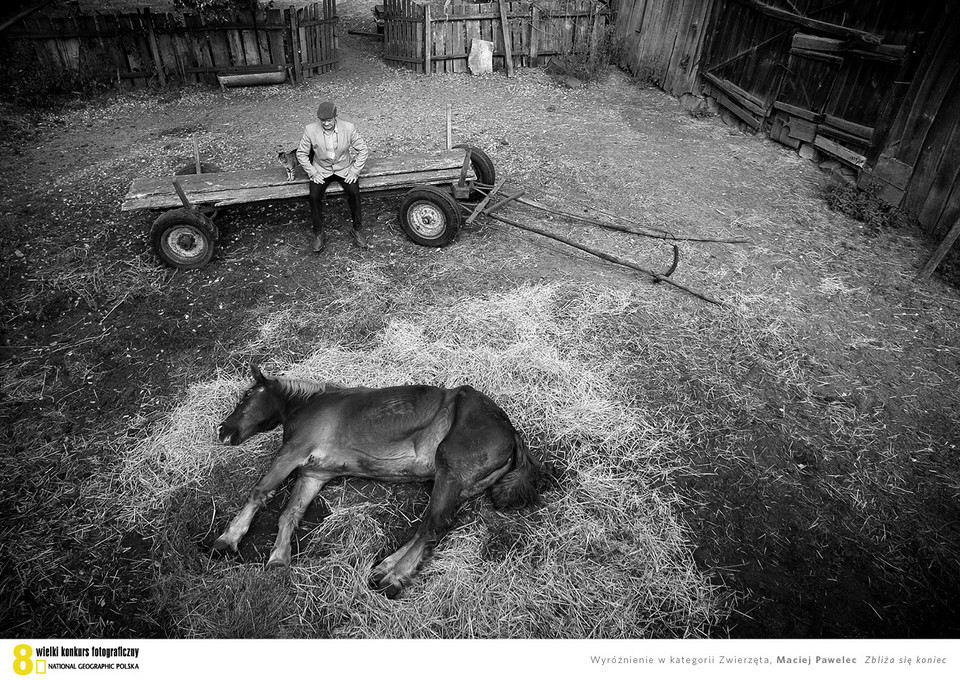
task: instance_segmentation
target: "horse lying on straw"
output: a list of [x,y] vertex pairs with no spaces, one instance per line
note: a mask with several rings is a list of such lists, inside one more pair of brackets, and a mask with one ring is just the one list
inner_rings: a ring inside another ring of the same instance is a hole
[[219,438],[224,444],[237,445],[254,435],[283,425],[282,447],[268,472],[252,490],[245,505],[212,546],[214,550],[236,551],[258,509],[272,496],[280,483],[295,469],[299,474],[288,502],[279,519],[279,531],[266,566],[289,566],[292,534],[310,503],[327,482],[343,475],[390,481],[435,479],[424,519],[413,537],[373,569],[370,584],[393,598],[410,582],[435,545],[451,528],[456,510],[463,502],[488,490],[498,510],[539,502],[537,484],[541,463],[533,457],[503,410],[485,395],[468,386],[452,389],[415,385],[380,388],[342,388],[309,381],[270,377],[253,365],[254,382],[219,428]]

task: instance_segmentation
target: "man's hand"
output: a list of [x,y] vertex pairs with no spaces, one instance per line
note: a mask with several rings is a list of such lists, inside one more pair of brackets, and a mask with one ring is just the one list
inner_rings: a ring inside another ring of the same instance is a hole
[[356,182],[358,178],[358,175],[352,168],[348,170],[344,176],[344,180],[347,184]]
[[315,172],[310,178],[310,182],[311,181],[318,184],[322,184],[324,180],[323,179],[323,178],[319,172]]

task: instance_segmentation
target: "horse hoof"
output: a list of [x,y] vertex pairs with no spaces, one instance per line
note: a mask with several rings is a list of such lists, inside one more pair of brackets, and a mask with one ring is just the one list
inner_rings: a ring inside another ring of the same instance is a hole
[[265,568],[268,570],[280,570],[289,568],[289,563],[281,560],[271,560],[266,563]]
[[401,593],[403,586],[399,579],[393,576],[385,575],[381,576],[371,576],[370,583],[371,588],[383,594],[390,599],[395,599]]
[[215,540],[210,546],[210,551],[214,553],[225,553],[230,552],[234,553],[237,552],[237,545],[225,540],[222,537]]

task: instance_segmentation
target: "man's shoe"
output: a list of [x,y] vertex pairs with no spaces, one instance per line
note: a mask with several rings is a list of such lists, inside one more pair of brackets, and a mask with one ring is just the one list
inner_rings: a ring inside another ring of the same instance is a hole
[[313,246],[312,250],[316,253],[320,253],[324,249],[325,245],[324,237],[322,233],[316,233],[314,239]]
[[368,248],[368,244],[366,240],[360,232],[360,231],[354,228],[350,230],[353,237],[354,242],[359,248],[364,249]]

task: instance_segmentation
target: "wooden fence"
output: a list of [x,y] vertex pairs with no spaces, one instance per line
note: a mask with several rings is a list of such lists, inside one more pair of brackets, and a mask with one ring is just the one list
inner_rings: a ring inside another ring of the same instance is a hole
[[256,12],[241,12],[230,22],[208,22],[196,14],[163,14],[144,9],[136,13],[79,15],[69,17],[33,16],[23,19],[5,31],[7,58],[33,59],[54,72],[77,72],[84,77],[114,80],[123,89],[143,88],[155,83],[162,86],[171,82],[215,84],[217,74],[287,70],[294,81],[336,68],[338,63],[336,0],[323,0],[299,9],[262,9]]
[[616,20],[616,34],[622,44],[620,64],[647,81],[655,83],[669,93],[680,95],[699,91],[701,58],[713,0],[620,0]]
[[[513,66],[537,66],[550,56],[585,52],[597,43],[598,33],[606,28],[609,16],[606,6],[587,0],[551,0],[547,2],[494,2],[478,4],[453,4],[437,8],[410,0],[385,0],[384,58],[387,63],[425,73],[468,71],[468,57],[473,39],[493,42],[493,69],[506,69],[507,47],[509,49]],[[505,41],[503,27],[505,18],[510,42]]]

